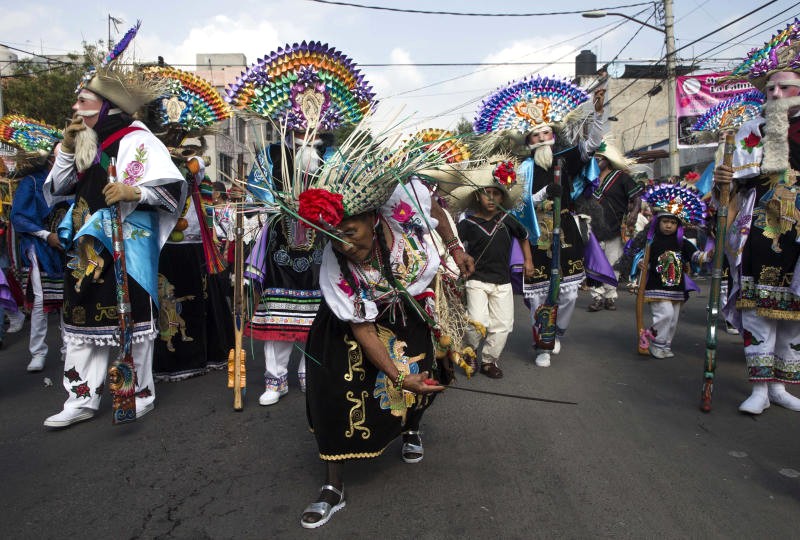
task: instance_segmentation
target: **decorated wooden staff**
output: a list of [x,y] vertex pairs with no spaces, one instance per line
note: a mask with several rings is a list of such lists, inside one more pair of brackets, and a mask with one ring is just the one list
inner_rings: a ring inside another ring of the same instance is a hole
[[637,293],[636,312],[637,336],[638,341],[637,346],[638,353],[642,355],[649,355],[649,345],[654,336],[650,328],[645,328],[644,317],[643,311],[647,278],[647,268],[649,267],[650,249],[650,242],[648,241],[645,246],[641,269],[639,275],[639,284]]
[[[704,378],[700,408],[704,412],[710,412],[716,363],[716,352],[717,346],[716,329],[720,304],[720,294],[722,279],[722,270],[724,259],[724,247],[727,230],[728,209],[730,192],[730,185],[726,183],[720,186],[719,203],[717,211],[715,247],[711,285],[710,289],[707,316],[706,347],[704,369]],[[723,164],[730,167],[735,149],[735,135],[729,131],[725,139]]]
[[[557,316],[561,277],[560,260],[561,238],[561,196],[556,196],[552,198],[553,208],[552,244],[551,251],[552,255],[551,270],[547,300],[535,310],[533,329],[534,340],[538,349],[549,351],[554,349],[557,332]],[[558,159],[554,167],[554,184],[561,186],[562,160]]]
[[[109,370],[109,387],[113,397],[112,403],[113,411],[113,423],[118,424],[136,421],[136,407],[135,398],[136,376],[132,352],[132,344],[131,305],[129,295],[124,243],[123,226],[118,203],[110,206],[114,266],[117,289],[117,308],[120,332],[120,352],[118,357],[112,364]],[[112,158],[108,168],[108,183],[117,183],[116,168],[116,158]]]
[[234,321],[234,348],[229,352],[228,367],[228,387],[234,390],[234,402],[233,407],[235,411],[243,411],[243,393],[246,388],[246,373],[245,368],[246,354],[242,347],[242,339],[244,320],[243,298],[244,290],[243,278],[244,262],[244,256],[243,235],[244,231],[243,218],[243,199],[236,200],[235,211],[234,277],[233,315]]

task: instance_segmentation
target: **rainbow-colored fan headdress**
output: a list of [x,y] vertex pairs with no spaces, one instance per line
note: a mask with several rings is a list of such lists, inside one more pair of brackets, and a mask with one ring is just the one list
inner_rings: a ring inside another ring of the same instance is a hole
[[676,217],[684,223],[704,224],[707,214],[705,202],[701,198],[701,194],[695,189],[687,186],[668,184],[658,184],[647,189],[643,198],[651,207],[656,214],[661,215],[668,214]]
[[305,41],[300,44],[287,45],[264,57],[250,67],[227,90],[226,101],[235,107],[271,119],[286,130],[311,130],[330,131],[344,125],[357,124],[370,109],[375,95],[354,62],[350,58],[326,44]]
[[511,129],[524,133],[543,125],[550,125],[566,121],[568,114],[590,98],[585,91],[566,80],[536,76],[537,77],[514,82],[497,90],[484,100],[474,122],[474,131],[479,134]]
[[723,131],[735,130],[745,123],[760,116],[766,98],[764,94],[757,90],[751,90],[736,95],[721,102],[709,109],[706,113],[699,117],[692,127],[692,131],[719,133]]
[[772,74],[783,71],[794,71],[800,73],[800,20],[796,19],[784,29],[777,33],[759,49],[752,49],[742,63],[732,71],[731,78],[741,79],[746,78],[759,90],[764,90],[767,81]]
[[462,138],[448,130],[433,128],[421,130],[412,135],[405,145],[408,149],[415,148],[425,152],[432,150],[441,155],[446,164],[453,164],[470,160],[470,151]]
[[13,146],[24,154],[44,156],[48,155],[62,137],[61,131],[46,124],[21,115],[10,114],[0,118],[0,141]]
[[167,86],[166,91],[158,100],[161,125],[177,125],[189,131],[201,130],[209,127],[230,117],[232,113],[229,105],[209,82],[191,73],[170,67],[160,66],[145,68],[146,76],[166,81]]

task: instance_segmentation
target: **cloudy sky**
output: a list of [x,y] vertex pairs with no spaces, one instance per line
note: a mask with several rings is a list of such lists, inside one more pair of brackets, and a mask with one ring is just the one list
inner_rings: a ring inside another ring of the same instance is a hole
[[[664,57],[664,34],[612,15],[601,19],[584,19],[578,14],[526,17],[459,16],[403,13],[327,4],[312,0],[170,2],[149,0],[125,3],[84,0],[80,2],[45,1],[17,3],[3,9],[6,22],[0,43],[39,54],[61,54],[81,51],[83,41],[94,42],[108,38],[108,14],[125,21],[112,36],[119,37],[138,18],[144,22],[133,47],[137,61],[153,60],[160,55],[170,64],[192,71],[197,53],[244,53],[249,63],[285,44],[305,40],[325,41],[356,61],[374,87],[385,111],[402,109],[404,117],[413,114],[420,126],[452,128],[462,116],[471,120],[483,96],[504,83],[536,72],[545,75],[572,75],[575,55],[584,48],[593,51],[601,64],[618,56],[618,63],[647,63]],[[690,45],[677,53],[682,64],[699,57],[702,66],[715,70],[733,66],[750,48],[760,46],[778,28],[800,13],[800,2],[752,0],[676,0],[674,9],[677,47]],[[518,0],[487,2],[457,0],[353,0],[354,4],[418,10],[510,14],[601,9],[623,13],[658,26],[664,21],[656,18],[653,4],[634,0],[575,0],[549,3]],[[728,23],[763,5],[760,10],[736,23]],[[721,27],[720,31],[691,45],[696,39]],[[423,66],[433,64],[471,64],[454,66]],[[516,63],[512,65],[475,65],[491,63]]]

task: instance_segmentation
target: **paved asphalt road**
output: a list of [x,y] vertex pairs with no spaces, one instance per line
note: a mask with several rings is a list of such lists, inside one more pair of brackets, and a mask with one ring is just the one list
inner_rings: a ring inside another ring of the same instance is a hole
[[[517,304],[517,322],[502,362],[505,379],[459,378],[458,385],[470,388],[575,401],[578,405],[559,405],[450,390],[437,401],[423,423],[426,458],[416,466],[402,463],[396,442],[377,460],[348,464],[344,472],[348,506],[319,531],[301,530],[298,521],[303,508],[315,498],[323,473],[313,437],[306,429],[304,399],[294,380],[290,394],[273,407],[259,407],[262,354],[249,363],[249,391],[244,412],[232,412],[232,397],[220,372],[178,383],[157,385],[156,410],[135,425],[111,426],[110,403],[104,401],[100,417],[58,432],[43,429],[42,420],[59,410],[65,396],[55,340],[44,373],[27,374],[26,334],[8,335],[0,357],[0,480],[0,538],[63,538],[100,539],[149,538],[597,538],[796,538],[800,493],[800,414],[774,406],[759,417],[742,416],[736,409],[748,392],[739,338],[721,333],[717,384],[713,413],[703,415],[698,408],[703,356],[705,296],[690,300],[681,319],[672,360],[653,360],[635,354],[633,297],[623,291],[618,312],[586,313],[589,295],[582,292],[567,342],[550,368],[535,368],[529,355],[530,332],[524,307]],[[43,385],[44,376],[55,381],[54,388]]]

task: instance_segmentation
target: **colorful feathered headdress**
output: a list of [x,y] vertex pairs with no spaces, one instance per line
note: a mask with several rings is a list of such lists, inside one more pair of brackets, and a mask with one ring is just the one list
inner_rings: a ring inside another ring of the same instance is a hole
[[566,80],[538,76],[515,82],[497,90],[484,100],[474,122],[475,133],[481,134],[507,130],[514,130],[524,133],[543,125],[551,125],[569,121],[569,115],[590,98],[585,91]]
[[163,126],[178,126],[190,132],[202,131],[230,117],[232,113],[229,105],[209,82],[191,73],[170,67],[156,66],[144,69],[146,77],[163,81],[166,87],[164,93],[157,99],[160,116],[160,121]]
[[0,141],[15,147],[20,152],[19,156],[27,155],[31,157],[39,157],[49,155],[54,147],[62,137],[61,131],[46,124],[21,115],[10,114],[0,118]]
[[760,116],[766,99],[763,93],[757,90],[751,90],[736,95],[721,102],[712,107],[705,113],[699,117],[691,129],[696,132],[706,132],[715,135],[725,131],[736,130],[745,123]]
[[450,164],[463,163],[470,159],[470,151],[463,139],[452,132],[444,129],[429,128],[421,130],[412,135],[406,143],[408,150],[430,151],[432,149],[439,153],[446,163]]
[[136,25],[130,29],[116,45],[97,66],[90,69],[83,77],[76,90],[76,94],[85,89],[90,91],[102,97],[126,113],[131,115],[138,111],[145,104],[153,100],[162,92],[163,88],[159,82],[153,79],[147,79],[142,72],[131,67],[120,67],[120,59],[135,37],[141,25],[141,21],[137,21]]
[[247,69],[227,91],[226,101],[236,108],[270,119],[286,131],[303,131],[308,130],[331,131],[341,126],[357,124],[371,109],[375,95],[354,62],[350,58],[326,44],[305,41],[300,44],[287,45],[264,57]]
[[796,19],[784,29],[777,33],[759,49],[752,49],[742,63],[732,71],[730,78],[739,79],[747,78],[756,88],[763,91],[770,76],[775,73],[783,71],[792,71],[800,73],[800,20]]
[[707,214],[706,205],[698,191],[688,186],[669,184],[657,184],[647,189],[643,198],[650,206],[657,216],[670,215],[675,217],[684,223],[692,223],[698,225],[704,224]]

